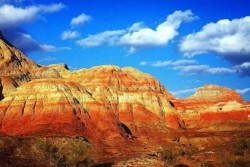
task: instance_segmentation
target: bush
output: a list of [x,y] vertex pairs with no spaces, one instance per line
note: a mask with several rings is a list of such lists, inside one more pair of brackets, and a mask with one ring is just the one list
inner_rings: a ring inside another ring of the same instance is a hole
[[174,154],[172,150],[168,148],[163,148],[161,151],[161,156],[162,160],[166,161],[171,164],[173,163],[174,159]]
[[35,145],[40,151],[43,155],[46,161],[48,161],[52,164],[55,165],[60,158],[59,154],[58,153],[58,148],[57,146],[52,144],[51,142],[46,139],[41,138],[37,138],[35,141]]
[[[85,153],[85,152],[88,147],[88,145],[85,141],[81,141],[81,140],[79,141],[73,141],[71,144],[70,149],[70,153],[69,157],[68,157],[72,164],[76,164],[78,163],[82,164],[85,163],[89,164],[87,163],[89,162],[91,158],[86,158],[84,160],[84,153]],[[81,162],[81,159],[83,159],[83,162]]]
[[166,161],[170,164],[172,164],[174,160],[178,158],[180,156],[186,156],[190,158],[193,154],[194,154],[199,150],[195,147],[191,146],[189,147],[184,149],[180,148],[176,148],[172,149],[165,147],[160,151],[162,160]]

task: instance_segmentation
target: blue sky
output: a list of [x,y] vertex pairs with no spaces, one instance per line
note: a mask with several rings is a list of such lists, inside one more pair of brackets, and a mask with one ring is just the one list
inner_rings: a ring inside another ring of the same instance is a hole
[[199,87],[205,84],[217,84],[237,90],[246,100],[250,100],[250,17],[249,2],[245,0],[201,0],[197,3],[197,0],[149,0],[145,1],[135,0],[125,0],[121,1],[113,0],[78,0],[74,1],[66,0],[44,1],[28,0],[0,0],[0,29],[9,40],[29,57],[38,63],[44,65],[59,63],[65,63],[73,70],[107,64],[112,64],[122,67],[131,66],[156,77],[170,91],[177,97],[185,97],[191,95]]

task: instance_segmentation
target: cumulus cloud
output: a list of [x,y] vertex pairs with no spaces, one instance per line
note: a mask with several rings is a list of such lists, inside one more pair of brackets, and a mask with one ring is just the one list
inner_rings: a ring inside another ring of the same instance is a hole
[[178,97],[182,97],[188,95],[196,93],[194,92],[199,88],[188,88],[190,89],[186,89],[174,91],[170,91],[170,94],[171,92],[174,96]]
[[71,50],[71,48],[69,47],[57,47],[53,45],[42,44],[44,45],[40,45],[41,49],[44,51],[48,52],[52,52],[64,50]]
[[250,76],[250,62],[245,62],[239,65],[236,65],[235,68],[240,75],[245,76]]
[[210,23],[204,26],[200,32],[191,34],[185,37],[182,41],[180,45],[180,51],[184,52],[188,56],[192,56],[203,53],[208,52],[215,52],[226,56],[241,55],[245,55],[250,53],[249,39],[250,35],[250,17],[249,16],[239,19],[235,19],[231,21],[226,19],[225,20],[221,20],[216,23]]
[[185,11],[176,11],[168,16],[165,21],[160,24],[154,29],[147,27],[141,22],[134,23],[131,27],[124,29],[120,30],[106,31],[93,35],[89,35],[89,36],[81,40],[77,41],[78,44],[84,47],[95,47],[103,45],[116,46],[124,46],[129,48],[129,53],[133,53],[139,49],[147,48],[152,47],[159,47],[167,45],[169,41],[173,39],[174,37],[178,35],[178,29],[183,22],[188,22],[193,20],[197,17],[189,10]]
[[[17,7],[13,5],[5,3],[14,3],[14,1],[7,0],[3,2],[2,1],[3,5],[0,8],[0,30],[2,30],[5,37],[18,48],[25,53],[35,51],[54,51],[62,49],[63,48],[58,48],[54,46],[53,50],[51,46],[52,45],[45,44],[41,44],[31,37],[28,33],[24,31],[22,25],[24,25],[28,23],[31,23],[39,18],[44,14],[46,14],[56,12],[62,10],[65,6],[65,5],[61,3],[46,5],[33,5],[25,7]],[[15,3],[20,3],[23,1],[15,1]]]
[[[188,57],[192,57],[196,55],[208,53],[214,53],[218,56],[220,56],[224,59],[231,63],[233,66],[231,71],[236,71],[242,76],[250,76],[250,32],[250,16],[246,16],[238,19],[234,19],[230,20],[226,19],[220,20],[215,23],[209,23],[204,26],[199,32],[193,33],[188,35],[182,39],[179,45],[179,49],[184,55]],[[231,72],[230,71],[223,69],[223,71]]]
[[91,16],[87,15],[84,13],[82,13],[82,14],[76,17],[72,18],[71,22],[70,23],[71,26],[76,26],[81,25],[91,20],[93,18]]
[[94,35],[90,35],[86,38],[77,41],[77,44],[83,47],[95,47],[103,45],[106,45],[113,46],[117,44],[117,40],[119,40],[119,35],[124,34],[124,30],[116,30],[112,31],[107,31]]
[[81,34],[77,31],[65,30],[67,31],[65,31],[61,34],[61,38],[62,40],[73,39],[78,38],[80,35]]
[[[144,27],[146,28],[142,28],[139,23],[136,24],[137,26],[136,27],[140,27],[134,30],[136,31],[132,31],[125,34],[120,38],[120,43],[121,45],[130,46],[134,48],[155,47],[167,45],[169,41],[175,37],[178,33],[177,29],[179,28],[182,22],[187,22],[192,21],[195,17],[191,11],[187,10],[188,11],[176,11],[172,14],[169,15],[164,22],[158,25],[155,30],[150,28]],[[135,27],[134,23],[134,25],[131,27]]]
[[190,34],[183,38],[179,46],[179,50],[187,56],[192,57],[196,55],[211,52],[219,54],[217,55],[222,55],[225,59],[229,60],[231,63],[236,64],[240,62],[244,62],[247,58],[248,61],[250,58],[250,16],[247,16],[239,19],[227,20],[229,19],[220,20],[216,23],[210,23],[206,25],[198,32]]
[[236,93],[237,92],[242,95],[249,93],[250,93],[250,88],[246,88],[242,89],[236,89]]
[[38,18],[39,14],[46,13],[50,13],[58,11],[64,8],[65,6],[61,3],[56,4],[47,5],[29,6],[24,8],[22,7],[16,7],[12,5],[6,4],[2,6],[0,6],[0,17],[1,15],[0,23],[0,27],[2,30],[5,29],[10,28],[17,27],[26,23],[33,21]]

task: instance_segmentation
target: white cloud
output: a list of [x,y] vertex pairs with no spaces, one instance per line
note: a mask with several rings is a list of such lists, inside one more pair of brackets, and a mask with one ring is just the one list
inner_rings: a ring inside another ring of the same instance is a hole
[[44,44],[40,44],[35,40],[28,34],[27,33],[23,33],[24,31],[22,26],[28,23],[31,23],[42,16],[42,15],[59,11],[66,7],[65,6],[65,5],[61,3],[52,4],[48,5],[33,5],[25,7],[17,7],[13,5],[5,3],[21,3],[24,1],[22,0],[5,0],[5,1],[1,3],[4,3],[4,5],[0,6],[0,28],[9,41],[14,44],[14,45],[25,53],[33,51],[54,51],[68,48],[66,47],[58,48],[54,46]]
[[119,35],[123,34],[124,32],[124,30],[115,30],[113,31],[107,31],[94,35],[90,35],[86,38],[77,41],[77,44],[83,47],[95,47],[103,45],[108,45],[112,46],[117,44],[117,40],[119,39]]
[[143,61],[139,63],[139,65],[144,66],[148,65],[147,64],[147,62],[145,61]]
[[186,89],[174,91],[170,91],[170,94],[171,92],[174,96],[178,97],[182,97],[186,95],[194,94],[195,92],[198,88],[188,88],[190,89]]
[[245,62],[239,65],[236,65],[235,68],[240,75],[245,76],[250,76],[250,62]]
[[[183,22],[187,22],[192,20],[195,18],[193,14],[190,10],[186,10],[188,11],[176,11],[172,14],[169,15],[165,21],[157,26],[155,30],[146,27],[144,28],[138,23],[133,25],[129,30],[133,29],[134,31],[126,33],[121,37],[120,42],[121,45],[130,46],[135,48],[154,47],[162,46],[167,45],[169,41],[175,37],[178,33],[177,29],[179,28],[181,23]],[[137,29],[133,28],[136,27]]]
[[59,4],[44,5],[39,5],[38,8],[38,12],[51,13],[59,11],[63,9],[64,7],[65,9],[65,5],[61,3],[57,3]]
[[144,63],[144,65],[149,65],[155,67],[163,67],[170,66],[174,67],[177,66],[181,66],[194,65],[199,63],[195,60],[192,60],[182,59],[180,60],[173,61],[169,60],[159,61],[153,62],[149,62],[143,61]]
[[12,5],[6,5],[0,6],[0,17],[1,15],[0,23],[0,27],[1,29],[5,29],[10,28],[17,27],[26,23],[30,22],[34,20],[42,13],[49,13],[58,11],[64,8],[65,6],[61,3],[57,3],[59,4],[43,5],[33,6],[29,6],[24,8],[20,7],[16,7]]
[[157,62],[150,64],[154,67],[162,67],[171,65],[171,61],[157,61]]
[[131,27],[129,27],[128,31],[129,29],[129,32],[139,31],[140,29],[144,28],[144,23],[142,22],[136,22],[138,23],[134,23]]
[[41,49],[46,52],[52,52],[64,50],[71,50],[71,48],[69,47],[57,47],[52,45],[42,44],[44,45],[40,45]]
[[242,89],[236,89],[236,93],[237,92],[242,95],[249,93],[250,93],[250,88],[246,88]]
[[211,67],[208,65],[202,65],[200,64],[195,60],[194,60],[183,59],[174,61],[168,60],[163,61],[149,62],[143,61],[139,64],[144,66],[148,65],[154,67],[170,67],[175,70],[180,71],[181,74],[188,75],[195,75],[214,74],[232,74],[237,72],[238,71],[234,68],[232,69],[221,67]]
[[84,13],[82,13],[82,14],[74,18],[73,17],[70,23],[71,26],[77,26],[85,23],[91,20],[93,18],[91,16],[87,15]]
[[133,53],[139,49],[151,47],[159,47],[167,45],[169,41],[173,39],[177,34],[178,36],[178,31],[177,31],[180,26],[182,22],[188,22],[193,20],[196,18],[190,10],[185,11],[176,11],[168,16],[165,21],[157,26],[155,30],[145,26],[143,22],[139,22],[135,23],[130,27],[125,29],[119,30],[105,31],[94,35],[90,35],[82,40],[77,41],[78,44],[84,47],[95,47],[103,45],[116,46],[124,46],[129,48],[129,53]]
[[171,65],[176,66],[184,66],[197,64],[199,63],[195,60],[194,60],[180,59],[182,60],[173,61],[171,64]]
[[183,38],[179,46],[179,50],[187,56],[192,57],[192,56],[209,52],[213,52],[223,56],[230,61],[235,61],[239,59],[243,59],[250,58],[250,16],[247,16],[239,19],[227,20],[229,19],[220,20],[216,23],[210,23],[206,25],[198,32],[190,34]]
[[79,37],[80,35],[81,34],[77,31],[73,31],[68,30],[64,31],[61,35],[61,39],[63,40],[70,39],[74,39]]
[[222,67],[211,67],[207,65],[190,65],[186,66],[177,66],[172,69],[177,70],[181,72],[181,74],[188,75],[196,75],[213,74],[229,74],[236,73],[236,70]]

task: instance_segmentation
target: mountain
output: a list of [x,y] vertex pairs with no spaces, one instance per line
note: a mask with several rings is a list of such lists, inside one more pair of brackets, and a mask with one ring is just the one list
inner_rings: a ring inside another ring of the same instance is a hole
[[166,132],[170,129],[180,129],[182,124],[178,115],[168,99],[174,98],[155,78],[148,74],[145,74],[131,67],[121,68],[109,65],[96,67],[70,72],[65,64],[53,65],[47,67],[38,65],[33,62],[7,41],[1,36],[1,89],[2,99],[0,103],[0,132],[4,134],[13,135],[72,135],[86,136],[93,139],[105,138],[128,137],[132,138],[135,135],[161,134]]
[[139,136],[161,136],[175,129],[180,130],[190,128],[195,128],[197,129],[207,127],[226,121],[249,121],[249,105],[242,99],[240,95],[233,90],[215,85],[206,85],[202,87],[191,97],[184,99],[176,99],[161,85],[157,79],[134,68],[130,67],[121,68],[116,66],[110,65],[99,66],[88,69],[82,69],[75,71],[69,71],[67,65],[63,64],[44,66],[39,65],[33,62],[11,44],[0,33],[0,68],[1,72],[0,77],[1,82],[0,87],[0,130],[1,134],[16,135],[59,135],[82,136],[92,140],[111,139],[124,139],[128,138],[132,139]]
[[[195,94],[185,99],[175,99],[174,101],[175,107],[185,123],[185,127],[190,128],[201,128],[213,126],[216,124],[224,123],[228,121],[239,121],[248,122],[250,119],[249,115],[250,113],[250,107],[249,103],[245,102],[240,95],[235,91],[231,89],[224,87],[216,85],[209,85],[207,84],[197,89]],[[228,130],[231,127],[227,127]],[[219,130],[219,127],[216,129]],[[224,125],[229,126],[227,124]]]

